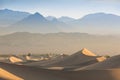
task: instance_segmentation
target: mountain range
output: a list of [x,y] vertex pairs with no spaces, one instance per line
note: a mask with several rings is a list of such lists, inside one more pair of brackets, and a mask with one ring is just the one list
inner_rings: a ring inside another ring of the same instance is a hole
[[97,35],[92,35],[85,33],[62,33],[64,32],[58,33],[49,33],[45,34],[37,33],[21,32],[18,32],[10,34],[0,36],[0,53],[9,54],[22,54],[20,53],[26,54],[30,52],[30,53],[37,54],[42,53],[40,54],[49,53],[66,54],[71,54],[76,52],[77,51],[81,50],[83,48],[87,48],[98,54],[102,55],[113,54],[111,55],[119,54],[120,50],[119,48],[120,46],[120,39],[119,37],[111,36],[103,35],[105,36]]
[[18,21],[22,20],[23,19],[29,15],[31,14],[27,12],[25,12],[15,11],[7,9],[2,9],[4,10],[0,10],[0,27],[6,27],[11,25],[17,22]]
[[72,18],[64,16],[58,18],[51,16],[45,17],[39,13],[37,12],[34,14],[29,13],[27,12],[15,11],[7,9],[2,9],[4,10],[0,10],[0,34],[3,34],[17,32],[31,32],[44,33],[48,33],[65,32],[81,32],[95,34],[120,34],[119,30],[120,22],[120,16],[115,15],[113,14],[99,13],[89,14],[81,18],[77,19]]

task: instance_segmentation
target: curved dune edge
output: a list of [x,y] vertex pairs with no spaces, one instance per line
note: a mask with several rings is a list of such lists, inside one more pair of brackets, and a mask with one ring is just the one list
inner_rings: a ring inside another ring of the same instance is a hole
[[12,57],[9,57],[10,62],[12,63],[23,62],[23,60],[14,56],[10,56]]
[[49,67],[45,69],[57,70],[63,70],[65,68],[63,67]]
[[30,56],[25,56],[26,60],[31,60]]
[[[91,64],[92,64],[103,61],[106,59],[102,57],[100,59],[100,56],[98,56],[85,48],[83,48],[83,49],[67,57],[65,57],[59,60],[54,60],[56,59],[48,61],[47,61],[43,63],[41,61],[39,62],[28,63],[24,65],[30,66],[39,67],[43,66],[41,67],[45,66],[44,67],[48,66],[50,67],[46,69],[57,69],[57,67],[60,71],[60,67],[67,67],[67,69],[70,65],[70,67],[73,66],[78,66],[79,64],[80,67],[87,66]],[[99,59],[96,59],[97,58]]]
[[81,51],[83,52],[81,53],[87,56],[98,56],[96,55],[90,51],[85,48],[84,47]]
[[98,62],[101,62],[106,60],[107,58],[103,56],[101,57],[96,58]]
[[0,78],[2,78],[6,80],[25,80],[21,78],[15,75],[14,75],[11,73],[1,68],[0,69]]

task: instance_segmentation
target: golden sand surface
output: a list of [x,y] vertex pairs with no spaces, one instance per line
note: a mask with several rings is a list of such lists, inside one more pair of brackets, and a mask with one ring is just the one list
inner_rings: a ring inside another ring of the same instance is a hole
[[21,78],[5,70],[1,68],[0,69],[0,78],[2,78],[6,80],[25,80]]

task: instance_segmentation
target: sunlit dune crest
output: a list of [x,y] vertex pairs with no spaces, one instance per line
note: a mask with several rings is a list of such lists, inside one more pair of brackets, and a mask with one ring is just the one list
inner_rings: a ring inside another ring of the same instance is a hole
[[107,58],[103,56],[101,57],[96,58],[98,61],[99,62],[105,61]]
[[87,56],[98,56],[96,55],[90,51],[85,48],[84,48],[81,50],[82,54],[83,54]]
[[9,59],[11,63],[23,62],[23,60],[14,56],[10,56]]
[[[36,55],[27,56],[28,60],[27,58],[26,62],[25,62],[21,55],[16,55],[18,56],[13,55],[9,57],[9,61],[10,60],[12,61],[10,63],[4,62],[0,62],[0,79],[5,80],[120,80],[120,75],[119,77],[120,69],[120,62],[119,64],[120,55],[114,56],[113,57],[101,56],[96,55],[90,51],[85,48],[83,48],[83,49],[73,54],[68,56],[58,55],[54,58],[52,59],[53,56],[51,54],[50,57],[44,55],[44,58],[51,58],[47,60],[44,60],[34,61],[31,59],[37,59],[39,58],[38,54],[37,57],[35,57]],[[21,65],[20,65],[16,63],[19,63],[20,61]],[[40,56],[41,57],[41,54]]]
[[25,56],[26,60],[30,60],[31,59],[30,56]]

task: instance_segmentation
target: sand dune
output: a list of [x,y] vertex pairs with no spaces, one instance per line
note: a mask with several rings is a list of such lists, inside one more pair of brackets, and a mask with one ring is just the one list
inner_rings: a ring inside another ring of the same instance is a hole
[[[20,65],[11,64],[5,63],[1,63],[0,61],[0,68],[1,68],[13,74],[13,75],[17,75],[16,76],[21,78],[25,80],[120,80],[120,78],[119,73],[120,75],[120,69],[114,70],[115,69],[111,70],[88,70],[72,71],[66,71],[50,70],[37,68],[31,67]],[[11,79],[7,76],[9,75],[6,75],[0,71],[0,72],[2,75],[1,77],[0,75],[0,79],[4,80],[7,79],[5,80],[9,80]],[[12,77],[12,79],[10,80],[19,80],[21,79],[16,79]]]
[[96,55],[92,52],[88,50],[85,48],[84,48],[81,50],[82,54],[83,54],[87,56],[98,56]]
[[[23,80],[23,79],[7,71],[1,68],[0,69],[0,78],[4,79],[6,79],[9,80],[7,79],[12,80]],[[0,80],[1,80],[2,79],[0,79]]]
[[99,61],[95,58],[97,58],[99,57],[95,55],[95,54],[88,50],[84,48],[85,49],[80,50],[82,51],[77,52],[70,56],[63,59],[58,62],[51,64],[47,65],[50,66],[59,66],[63,67],[70,66],[82,66],[80,67],[85,66],[91,64],[93,64]]
[[119,63],[120,59],[120,55],[116,55],[118,56],[114,56],[102,62],[91,65],[88,66],[83,68],[75,69],[78,70],[84,69],[87,70],[94,70],[92,69],[96,70],[95,69],[99,70],[103,69],[101,70],[106,69],[113,69],[120,68],[120,61]]
[[[21,78],[25,80],[39,80],[37,79],[42,80],[63,80],[61,78],[54,75],[53,76],[54,72],[53,70],[53,72],[48,70],[38,68],[30,67],[25,66],[21,65],[12,64],[4,63],[1,62],[0,64],[0,68],[1,68],[9,72],[13,75],[17,75],[16,76]],[[3,75],[6,77],[0,76],[0,78],[1,78],[9,80],[12,78],[12,80],[18,80],[20,80],[15,78],[13,79],[13,77],[7,77],[10,76],[3,73]]]
[[42,67],[43,66],[44,67],[48,65],[56,63],[67,57],[70,57],[67,55],[68,56],[61,55],[53,59],[47,60],[42,60],[37,62],[33,62],[24,64],[24,65],[33,66],[37,66],[37,67],[41,66]]
[[82,51],[77,52],[74,54],[73,55],[62,58],[60,58],[48,61],[45,61],[41,62],[43,61],[37,62],[36,62],[25,64],[26,65],[30,66],[43,67],[49,69],[56,69],[56,68],[60,69],[60,68],[65,70],[69,70],[80,67],[88,66],[88,65],[103,61],[107,58],[103,57],[101,57],[96,55],[90,51],[84,48],[85,49],[80,50]]
[[98,62],[101,62],[106,60],[107,58],[103,56],[96,58]]
[[10,62],[13,63],[23,62],[23,60],[16,56],[10,56],[9,59]]

